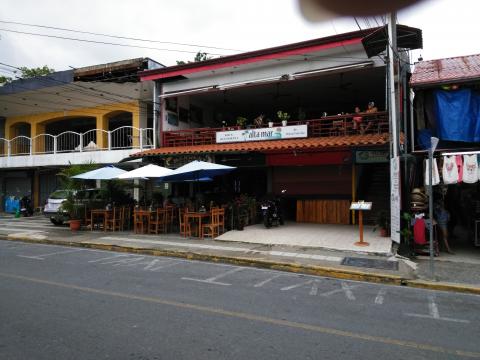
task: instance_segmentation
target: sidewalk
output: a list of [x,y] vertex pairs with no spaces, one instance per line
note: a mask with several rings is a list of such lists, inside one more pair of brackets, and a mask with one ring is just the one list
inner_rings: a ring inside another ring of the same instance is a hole
[[[139,253],[160,256],[170,256],[209,261],[230,263],[339,278],[389,284],[473,293],[480,294],[480,262],[466,264],[449,261],[435,261],[436,281],[430,281],[429,263],[428,259],[416,259],[416,263],[399,256],[372,254],[349,251],[338,251],[317,248],[270,244],[247,243],[206,239],[186,238],[176,235],[143,235],[130,232],[107,232],[86,230],[73,233],[66,227],[55,227],[45,224],[28,226],[28,220],[18,232],[6,231],[0,227],[0,239],[85,247],[117,251]],[[9,227],[14,223],[13,219],[7,222]]]

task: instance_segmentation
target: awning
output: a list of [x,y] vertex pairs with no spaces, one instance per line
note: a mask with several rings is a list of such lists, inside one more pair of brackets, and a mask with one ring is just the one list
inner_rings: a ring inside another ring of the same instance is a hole
[[281,140],[217,144],[190,146],[170,147],[164,147],[145,151],[130,155],[130,159],[154,156],[167,156],[189,154],[228,153],[256,152],[267,153],[271,153],[292,150],[309,150],[352,147],[377,145],[378,146],[388,144],[389,140],[389,133],[382,134],[357,135],[345,136],[337,136],[313,138],[308,138]]

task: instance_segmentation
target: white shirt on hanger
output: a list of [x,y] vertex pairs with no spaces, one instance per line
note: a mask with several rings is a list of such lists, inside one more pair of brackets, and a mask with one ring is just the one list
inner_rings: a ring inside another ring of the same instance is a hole
[[475,154],[473,155],[464,155],[463,168],[463,182],[468,183],[476,183],[478,180],[478,170],[477,155]]
[[442,170],[442,175],[444,184],[454,184],[458,182],[458,170],[456,162],[455,156],[444,156],[444,158]]
[[[436,185],[440,183],[440,180],[438,168],[436,159],[434,158],[432,163],[433,167],[432,178],[432,185]],[[429,169],[430,169],[429,165],[429,161],[427,158],[425,161],[425,185],[429,186],[429,173],[430,173]]]

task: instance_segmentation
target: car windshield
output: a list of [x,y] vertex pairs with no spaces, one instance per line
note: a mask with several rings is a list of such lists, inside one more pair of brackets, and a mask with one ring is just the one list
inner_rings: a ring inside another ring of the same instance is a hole
[[58,190],[50,194],[49,199],[66,199],[68,196],[69,192],[66,190]]

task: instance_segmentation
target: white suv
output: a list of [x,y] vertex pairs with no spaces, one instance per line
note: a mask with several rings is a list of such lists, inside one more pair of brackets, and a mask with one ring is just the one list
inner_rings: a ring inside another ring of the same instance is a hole
[[57,190],[50,194],[44,207],[44,215],[50,218],[51,222],[56,225],[61,225],[64,221],[68,220],[68,214],[59,213],[59,209],[62,204],[67,198],[71,190]]

